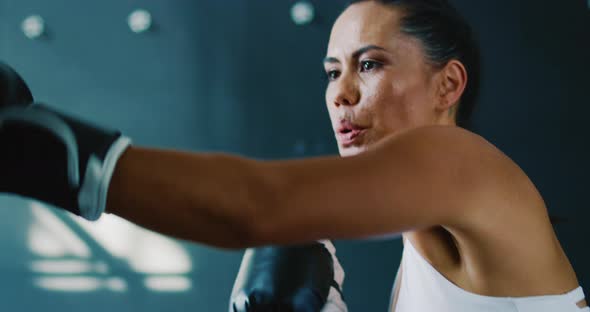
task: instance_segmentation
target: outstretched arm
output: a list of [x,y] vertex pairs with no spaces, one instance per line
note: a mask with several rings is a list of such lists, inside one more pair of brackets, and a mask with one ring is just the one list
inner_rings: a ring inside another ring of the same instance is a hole
[[507,188],[522,176],[517,167],[492,146],[479,137],[460,128],[436,126],[412,130],[388,139],[373,149],[353,157],[325,157],[297,160],[263,162],[220,154],[196,154],[138,148],[129,148],[119,161],[109,189],[107,211],[121,216],[148,228],[177,237],[221,247],[236,248],[269,244],[289,244],[325,238],[359,238],[397,233],[411,229],[441,224],[465,225],[476,214],[475,207],[483,207],[482,203],[497,197],[500,186]]
[[480,229],[484,226],[504,234],[503,228],[490,226],[492,220],[512,229],[514,225],[506,225],[506,220],[515,220],[514,208],[532,204],[526,201],[533,197],[541,208],[543,204],[534,187],[518,167],[482,138],[456,127],[425,127],[404,132],[389,138],[370,150],[354,157],[325,157],[300,160],[262,162],[227,155],[197,154],[129,147],[130,140],[117,131],[100,127],[40,104],[32,104],[33,99],[26,85],[14,71],[0,64],[0,82],[10,88],[9,96],[0,99],[0,192],[33,198],[64,209],[90,220],[96,220],[105,209],[140,225],[176,237],[221,247],[234,248],[270,244],[285,244],[312,241],[325,238],[356,238],[394,234],[411,229],[436,225],[468,226],[477,220]]

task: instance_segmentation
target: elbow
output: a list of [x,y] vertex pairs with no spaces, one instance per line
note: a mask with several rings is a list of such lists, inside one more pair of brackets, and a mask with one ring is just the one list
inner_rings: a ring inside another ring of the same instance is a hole
[[242,243],[245,247],[255,247],[279,243],[277,240],[277,227],[276,220],[273,216],[273,210],[277,210],[279,206],[272,204],[272,200],[266,199],[261,202],[259,200],[258,203],[252,210],[253,212],[246,221],[246,226],[243,232]]
[[244,248],[261,246],[276,243],[276,235],[277,229],[281,227],[276,222],[281,218],[277,215],[281,210],[281,189],[283,189],[276,180],[267,176],[257,176],[256,180],[252,183],[248,184],[247,188],[244,192],[244,209],[239,220],[236,220],[236,228],[241,229],[237,241],[241,246],[237,248]]
[[224,230],[220,232],[218,227],[212,231],[219,233],[222,237],[211,238],[213,245],[224,249],[235,250],[272,244],[272,234],[276,229],[274,225],[276,214],[280,209],[280,194],[285,188],[281,186],[281,180],[271,166],[264,163],[246,159],[241,159],[234,171],[240,174],[233,175],[233,179],[227,181],[223,190],[217,190],[216,201],[210,206],[216,208],[209,210],[211,219],[217,226],[221,226]]

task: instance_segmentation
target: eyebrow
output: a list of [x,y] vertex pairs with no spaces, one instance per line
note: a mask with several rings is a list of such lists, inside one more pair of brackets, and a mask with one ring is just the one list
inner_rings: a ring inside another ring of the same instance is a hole
[[[359,49],[352,53],[352,58],[356,59],[361,55],[368,51],[373,50],[378,50],[385,51],[386,49],[382,47],[374,45],[368,45]],[[323,61],[323,63],[340,63],[340,62],[337,58],[333,57],[325,57]]]

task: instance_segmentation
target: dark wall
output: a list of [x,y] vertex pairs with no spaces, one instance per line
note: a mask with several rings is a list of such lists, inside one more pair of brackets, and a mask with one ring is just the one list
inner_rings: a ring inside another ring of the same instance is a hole
[[464,7],[480,34],[484,61],[484,79],[479,109],[476,115],[476,130],[502,150],[521,166],[538,188],[546,201],[550,214],[567,219],[555,227],[561,242],[577,272],[583,286],[590,284],[590,254],[587,249],[590,233],[587,226],[590,216],[586,190],[589,185],[586,178],[590,173],[590,149],[588,137],[587,117],[590,113],[590,95],[588,91],[590,62],[590,11],[584,1],[563,1],[558,3],[549,1],[513,1],[500,4],[488,3],[465,3]]
[[[0,0],[0,59],[16,68],[29,83],[37,99],[96,122],[118,128],[133,138],[136,144],[201,151],[225,151],[266,159],[308,156],[336,153],[323,98],[324,81],[321,64],[332,23],[346,1],[314,1],[317,17],[312,25],[298,26],[289,19],[289,10],[294,1],[238,0],[216,1],[147,1]],[[568,218],[568,222],[556,226],[559,237],[584,286],[590,287],[590,254],[587,250],[589,212],[586,193],[590,154],[586,122],[590,112],[589,98],[590,12],[585,1],[508,1],[500,2],[456,0],[456,4],[472,23],[480,37],[484,64],[482,90],[474,129],[500,148],[525,170],[543,194],[551,213]],[[111,254],[79,225],[57,210],[49,210],[68,228],[72,229],[93,252],[83,260],[91,263],[106,262],[110,269],[107,273],[99,270],[87,273],[99,279],[121,276],[129,285],[125,293],[104,289],[82,292],[44,290],[36,285],[40,273],[31,268],[38,260],[74,259],[73,255],[41,256],[30,247],[35,215],[29,202],[5,196],[0,199],[0,260],[2,309],[31,311],[39,309],[72,310],[79,308],[85,311],[113,310],[174,311],[224,311],[242,253],[217,250],[185,242],[175,242],[193,262],[192,270],[181,274],[191,280],[191,289],[179,292],[153,292],[142,284],[149,272],[137,273],[126,258]],[[336,242],[347,274],[345,293],[351,311],[385,311],[401,250],[400,240],[375,242]],[[126,26],[127,15],[135,8],[143,8],[152,12],[156,25],[150,33],[134,34]],[[38,40],[27,39],[20,30],[20,21],[32,14],[41,14],[47,23],[48,35]]]

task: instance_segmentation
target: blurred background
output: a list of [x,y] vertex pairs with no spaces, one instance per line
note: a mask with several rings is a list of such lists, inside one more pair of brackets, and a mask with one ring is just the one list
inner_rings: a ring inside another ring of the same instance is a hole
[[[304,157],[337,153],[323,98],[325,83],[322,64],[331,26],[347,0],[314,0],[303,2],[288,0],[170,0],[83,1],[63,0],[0,0],[0,60],[13,66],[27,80],[37,100],[104,125],[117,128],[133,138],[136,144],[196,151],[224,151],[261,159]],[[590,155],[588,121],[590,114],[590,4],[585,0],[549,1],[486,1],[454,0],[454,4],[464,13],[479,35],[483,56],[482,90],[473,128],[515,160],[529,175],[543,195],[552,214],[568,219],[555,227],[586,292],[590,291],[590,273],[588,183]],[[0,311],[75,311],[225,311],[243,252],[221,250],[164,237],[110,216],[92,224],[40,204],[8,196],[0,196]],[[338,255],[347,273],[344,292],[351,311],[385,311],[401,253],[401,242],[397,239],[385,241],[337,241]]]

